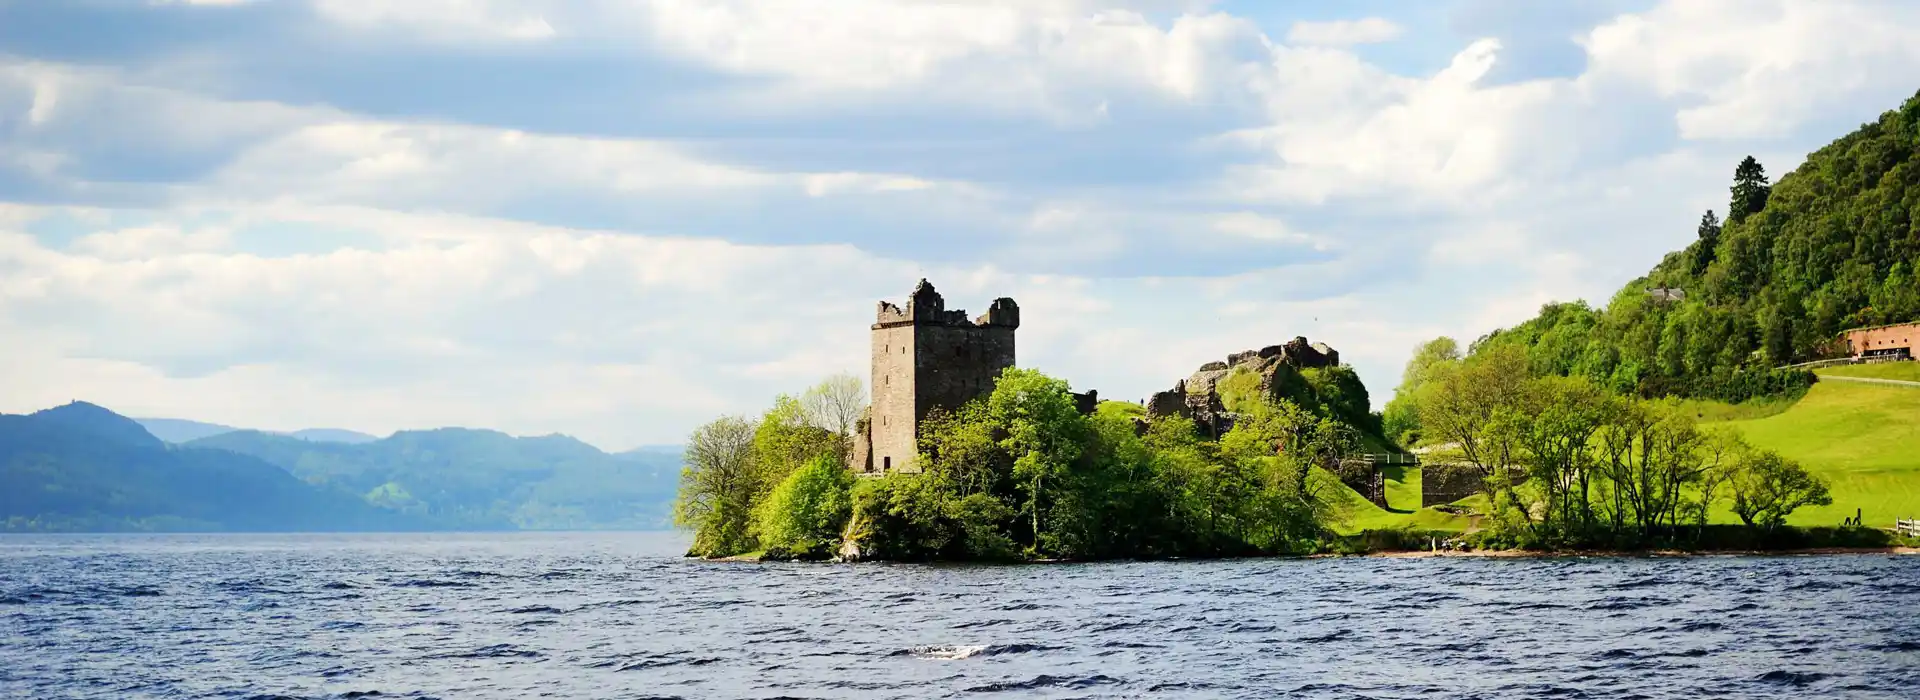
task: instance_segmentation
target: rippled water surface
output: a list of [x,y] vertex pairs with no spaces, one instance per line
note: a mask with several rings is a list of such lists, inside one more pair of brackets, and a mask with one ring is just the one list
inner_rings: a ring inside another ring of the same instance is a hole
[[246,536],[0,536],[0,697],[157,698],[1136,697],[1517,698],[1920,697],[1920,558],[1871,555],[1754,558],[1378,559],[1261,560],[998,567],[887,565],[765,565],[684,561],[679,539],[661,534]]

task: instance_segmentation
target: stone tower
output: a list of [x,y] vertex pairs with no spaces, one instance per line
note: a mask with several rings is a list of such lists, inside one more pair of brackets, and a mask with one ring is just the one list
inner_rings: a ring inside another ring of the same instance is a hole
[[943,298],[926,279],[921,279],[903,308],[885,301],[879,301],[876,322],[872,325],[871,406],[866,422],[866,441],[855,449],[853,468],[867,472],[914,471],[919,424],[933,408],[955,409],[990,391],[1001,371],[1015,364],[1015,331],[1019,324],[1019,309],[1011,298],[994,299],[986,314],[970,321],[963,310],[946,310]]

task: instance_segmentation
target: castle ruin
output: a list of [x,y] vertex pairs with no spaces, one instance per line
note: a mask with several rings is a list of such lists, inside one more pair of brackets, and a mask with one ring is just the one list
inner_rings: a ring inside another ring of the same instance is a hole
[[919,426],[932,409],[956,410],[968,402],[991,392],[1002,371],[1015,365],[1015,332],[1019,325],[1019,308],[1011,298],[996,298],[983,316],[969,320],[963,310],[946,310],[942,296],[925,279],[921,279],[902,308],[884,300],[878,303],[875,323],[871,327],[871,405],[858,427],[850,466],[861,472],[917,471],[914,462],[918,452]]
[[1146,403],[1148,420],[1166,416],[1179,416],[1193,420],[1201,434],[1211,439],[1217,439],[1231,429],[1235,416],[1227,411],[1217,390],[1218,383],[1237,369],[1244,369],[1258,375],[1261,393],[1272,395],[1281,381],[1280,372],[1333,367],[1341,365],[1338,351],[1323,343],[1309,343],[1305,337],[1297,337],[1287,343],[1230,354],[1224,362],[1217,361],[1204,364],[1189,377],[1178,381],[1171,390],[1155,393]]

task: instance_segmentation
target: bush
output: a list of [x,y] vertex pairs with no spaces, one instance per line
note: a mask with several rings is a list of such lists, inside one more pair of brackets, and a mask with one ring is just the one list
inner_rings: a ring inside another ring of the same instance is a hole
[[855,477],[836,461],[828,457],[815,457],[783,479],[754,511],[755,531],[769,558],[823,559],[831,555],[851,512],[851,498]]

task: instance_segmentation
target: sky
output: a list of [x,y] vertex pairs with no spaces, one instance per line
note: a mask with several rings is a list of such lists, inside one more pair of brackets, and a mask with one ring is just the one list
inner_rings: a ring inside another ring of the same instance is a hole
[[1468,341],[1560,299],[1599,303],[1691,238],[1702,211],[1724,209],[1734,164],[1752,154],[1777,178],[1813,151],[1920,90],[1920,2],[1900,0],[1367,0],[1352,1],[822,0],[0,0],[0,412],[24,412],[84,399],[132,416],[183,418],[272,430],[333,426],[373,433],[454,425],[577,437],[609,450],[673,442],[717,415],[753,413],[838,371],[865,375],[875,302],[903,300],[922,276],[970,313],[1005,295],[1022,307],[1018,362],[1125,401],[1166,389],[1204,362],[1300,336],[1335,346],[1384,405],[1413,347],[1442,334]]

